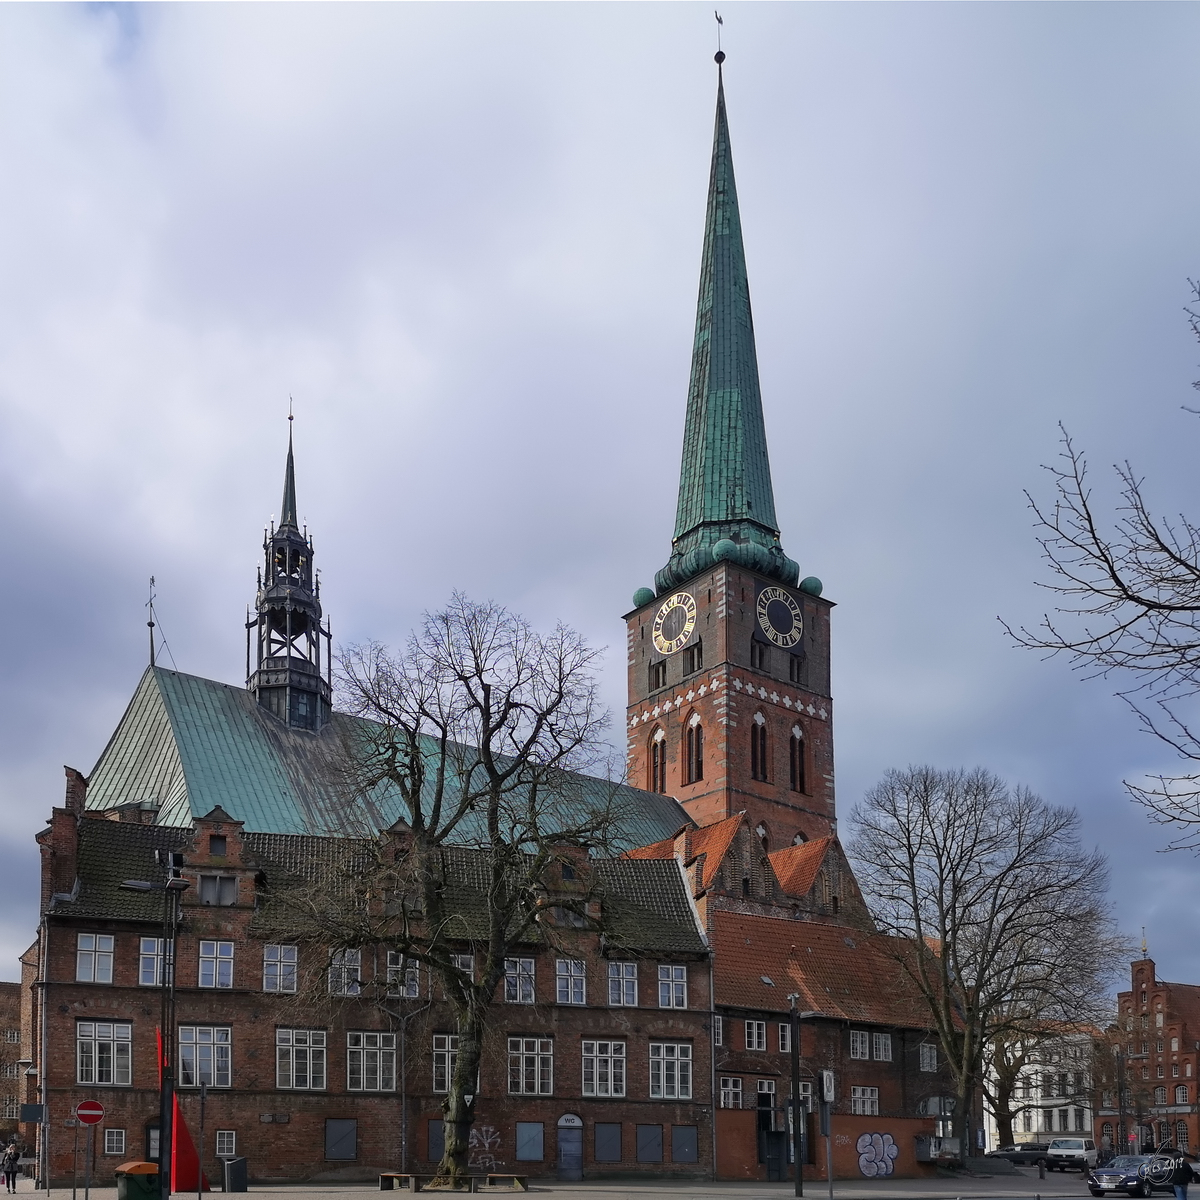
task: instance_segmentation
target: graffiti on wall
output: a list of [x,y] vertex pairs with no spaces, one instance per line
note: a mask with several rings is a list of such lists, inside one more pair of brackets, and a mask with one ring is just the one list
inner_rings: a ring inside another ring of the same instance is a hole
[[891,1135],[887,1133],[863,1133],[858,1137],[855,1148],[859,1155],[858,1162],[860,1173],[866,1177],[887,1176],[893,1173],[895,1161],[900,1152]]
[[485,1172],[496,1170],[504,1165],[503,1160],[496,1157],[495,1151],[499,1148],[501,1140],[499,1132],[495,1127],[488,1125],[477,1125],[472,1127],[469,1139],[469,1158],[468,1167]]

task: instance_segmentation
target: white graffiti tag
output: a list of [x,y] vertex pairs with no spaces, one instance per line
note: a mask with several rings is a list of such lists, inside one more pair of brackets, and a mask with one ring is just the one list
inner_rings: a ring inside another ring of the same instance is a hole
[[886,1176],[893,1174],[894,1162],[899,1154],[899,1148],[889,1133],[862,1133],[857,1140],[856,1149],[859,1155],[859,1168],[862,1175],[866,1177]]
[[473,1126],[469,1138],[469,1167],[485,1171],[493,1171],[504,1165],[502,1159],[497,1158],[493,1151],[499,1148],[501,1140],[499,1132],[495,1127],[489,1125]]

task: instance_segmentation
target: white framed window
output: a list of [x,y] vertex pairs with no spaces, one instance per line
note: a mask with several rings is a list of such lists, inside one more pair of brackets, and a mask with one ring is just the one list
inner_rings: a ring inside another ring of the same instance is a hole
[[17,1062],[5,1062],[0,1064],[0,1078],[4,1078],[15,1079],[19,1077],[19,1070]]
[[139,986],[158,987],[163,985],[164,939],[141,936],[139,946]]
[[850,1058],[855,1059],[869,1059],[869,1034],[865,1031],[850,1030]]
[[474,954],[453,954],[451,958],[452,965],[458,970],[473,980],[474,978]]
[[723,1046],[723,1018],[719,1015],[714,1015],[712,1019],[712,1024],[713,1042],[714,1046]]
[[852,1114],[859,1115],[877,1116],[879,1112],[878,1087],[851,1086],[851,1094]]
[[552,1039],[509,1037],[508,1042],[508,1090],[510,1094],[526,1094],[551,1095],[553,1091],[553,1043]]
[[800,1104],[804,1111],[810,1113],[814,1111],[813,1083],[809,1080],[801,1080],[799,1086]]
[[783,1053],[790,1053],[791,1047],[791,1026],[790,1022],[780,1022],[778,1025],[778,1035],[779,1051]]
[[459,1038],[457,1034],[435,1034],[433,1038],[433,1092],[438,1093],[448,1093],[450,1085],[456,1065]]
[[77,939],[76,982],[112,983],[113,974],[114,937],[109,935],[79,933]]
[[19,1118],[21,1105],[19,1097],[10,1095],[3,1097],[2,1114],[5,1119],[11,1119],[15,1120]]
[[765,1051],[767,1047],[766,1042],[766,1021],[745,1020],[745,1049],[751,1050]]
[[561,1004],[570,1004],[581,1005],[586,1003],[586,975],[585,962],[578,960],[568,960],[558,959],[556,965],[557,1001]]
[[263,988],[264,992],[293,993],[297,992],[298,964],[298,947],[294,945],[265,945],[263,952]]
[[1172,1053],[1178,1052],[1179,1044],[1179,1037],[1171,1037],[1171,1049]]
[[113,1156],[124,1156],[126,1152],[126,1133],[125,1129],[105,1128],[103,1154]]
[[872,1033],[872,1057],[879,1061],[892,1061],[892,1036],[887,1033]]
[[199,880],[198,898],[201,904],[207,905],[230,906],[236,904],[236,878],[232,876],[210,875],[200,875]]
[[217,941],[201,940],[199,944],[199,963],[198,986],[204,988],[233,988],[233,965],[234,943],[230,941]]
[[626,1043],[622,1041],[586,1041],[582,1043],[583,1070],[582,1081],[584,1096],[601,1096],[624,1097],[626,1084]]
[[387,990],[389,996],[411,999],[420,998],[420,965],[418,961],[405,958],[400,951],[387,951]]
[[687,1008],[687,970],[685,965],[658,965],[659,993],[659,1008]]
[[77,1083],[84,1084],[127,1086],[131,1084],[131,1025],[127,1023],[91,1022],[78,1021],[76,1025],[77,1059]]
[[637,984],[637,962],[610,962],[608,967],[609,999],[610,1006],[638,1006]]
[[506,1003],[531,1004],[535,1002],[535,973],[534,958],[506,958],[505,963],[504,996]]
[[20,1033],[19,1029],[13,1028],[5,1029],[5,1041],[10,1044],[16,1044],[20,1042]]
[[300,1090],[323,1090],[326,1086],[326,1062],[327,1036],[325,1030],[284,1028],[277,1028],[276,1033],[276,1056],[277,1088]]
[[347,1031],[347,1089],[353,1091],[394,1091],[396,1086],[396,1034],[364,1031]]
[[[935,1072],[938,1068],[938,1054],[936,1045],[929,1043],[921,1043],[919,1047],[919,1067],[922,1072]],[[1029,1080],[1026,1078],[1024,1093],[1027,1097],[1030,1093]]]
[[198,1087],[202,1082],[211,1087],[231,1087],[231,1032],[230,1027],[180,1026],[178,1030],[179,1038],[179,1084],[185,1087]]
[[330,995],[351,996],[359,995],[361,989],[361,950],[357,948],[331,951],[328,973],[328,990]]
[[1175,1088],[1175,1101],[1176,1105],[1186,1105],[1188,1102],[1188,1089],[1186,1085],[1180,1085]]
[[757,1108],[769,1123],[769,1128],[774,1131],[781,1127],[777,1124],[781,1116],[775,1112],[776,1092],[776,1081],[759,1079],[757,1083]]
[[650,1097],[656,1099],[690,1099],[692,1083],[692,1048],[690,1043],[663,1043],[651,1042],[650,1047]]
[[215,1153],[217,1158],[231,1158],[236,1157],[236,1131],[230,1130],[216,1130]]
[[719,1089],[720,1093],[719,1102],[721,1108],[738,1109],[742,1108],[743,1086],[741,1077],[720,1077],[720,1084]]

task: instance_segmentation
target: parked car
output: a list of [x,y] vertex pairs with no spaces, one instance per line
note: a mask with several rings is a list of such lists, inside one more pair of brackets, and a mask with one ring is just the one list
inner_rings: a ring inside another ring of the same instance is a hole
[[1029,1142],[1020,1144],[1005,1146],[986,1153],[984,1157],[1003,1158],[1017,1165],[1036,1165],[1046,1160],[1050,1144],[1044,1143]]
[[1151,1160],[1149,1155],[1122,1155],[1113,1158],[1103,1166],[1093,1168],[1088,1174],[1088,1187],[1093,1196],[1099,1197],[1111,1192],[1122,1192],[1130,1196],[1147,1197],[1156,1192],[1173,1193],[1173,1188],[1169,1183],[1161,1186],[1152,1186],[1140,1175],[1140,1169]]
[[1098,1153],[1094,1139],[1080,1137],[1054,1138],[1049,1144],[1047,1155],[1047,1165],[1065,1172],[1068,1168],[1078,1170],[1085,1168],[1094,1168],[1097,1164]]

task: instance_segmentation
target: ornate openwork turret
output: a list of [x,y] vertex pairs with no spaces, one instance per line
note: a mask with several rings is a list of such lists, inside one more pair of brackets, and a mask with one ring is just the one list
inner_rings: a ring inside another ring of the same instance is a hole
[[291,727],[318,730],[328,723],[331,703],[331,634],[328,624],[322,627],[319,580],[314,579],[312,539],[298,526],[292,441],[290,429],[281,520],[264,537],[264,567],[260,569],[256,605],[257,614],[247,620],[247,688],[255,694],[259,703]]

